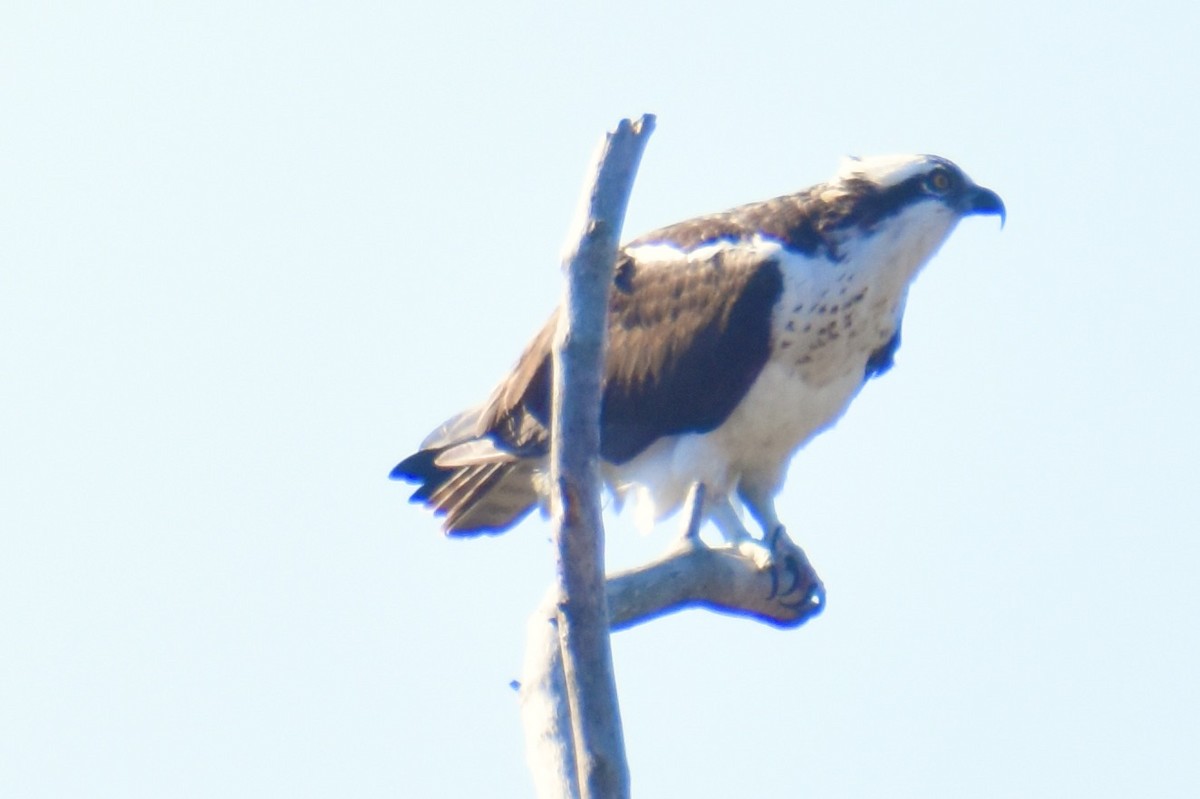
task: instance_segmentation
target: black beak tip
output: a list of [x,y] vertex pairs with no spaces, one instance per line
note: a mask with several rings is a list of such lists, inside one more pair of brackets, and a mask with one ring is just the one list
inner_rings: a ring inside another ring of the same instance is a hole
[[968,196],[965,211],[965,215],[999,215],[1001,222],[1002,229],[1006,221],[1006,208],[1004,202],[994,191],[981,187],[976,187]]

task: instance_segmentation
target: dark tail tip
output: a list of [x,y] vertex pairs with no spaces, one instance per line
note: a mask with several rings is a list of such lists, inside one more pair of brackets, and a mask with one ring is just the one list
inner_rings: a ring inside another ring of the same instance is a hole
[[538,496],[532,480],[533,470],[531,466],[511,462],[487,463],[450,467],[439,466],[436,461],[445,449],[433,448],[420,451],[401,461],[390,473],[390,478],[418,484],[409,501],[420,503],[431,509],[436,516],[443,517],[443,528],[447,534],[468,536],[503,533],[536,507]]
[[427,502],[434,492],[454,474],[453,470],[438,467],[435,462],[441,450],[437,449],[421,450],[403,460],[392,469],[388,479],[419,483],[418,487],[411,497],[411,501]]

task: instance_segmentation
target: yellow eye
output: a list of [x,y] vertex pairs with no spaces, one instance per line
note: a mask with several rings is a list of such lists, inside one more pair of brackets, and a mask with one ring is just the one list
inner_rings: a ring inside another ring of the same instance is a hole
[[943,169],[937,169],[930,174],[927,180],[927,186],[933,192],[941,194],[947,192],[951,187],[953,182],[951,177],[947,170]]

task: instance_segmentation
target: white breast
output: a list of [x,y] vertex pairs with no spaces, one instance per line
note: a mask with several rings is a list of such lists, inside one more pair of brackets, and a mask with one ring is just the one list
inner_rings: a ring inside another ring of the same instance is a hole
[[678,509],[694,482],[704,481],[710,496],[732,496],[740,480],[750,480],[774,493],[780,488],[790,457],[811,438],[836,423],[863,384],[866,365],[871,353],[888,342],[899,327],[909,284],[917,272],[949,234],[956,218],[939,204],[923,204],[893,218],[867,239],[843,241],[840,261],[808,257],[785,251],[773,243],[757,242],[777,249],[785,286],[772,318],[772,350],[770,359],[742,401],[721,426],[707,433],[665,437],[622,466],[606,468],[606,478],[619,500],[633,490],[637,494],[639,526],[648,526]]

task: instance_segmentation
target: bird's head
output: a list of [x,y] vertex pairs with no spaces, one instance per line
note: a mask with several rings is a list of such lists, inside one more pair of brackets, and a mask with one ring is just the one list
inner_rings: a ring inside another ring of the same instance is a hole
[[978,214],[999,216],[1003,227],[1006,217],[1005,204],[994,191],[977,185],[956,165],[947,159],[932,155],[895,155],[845,159],[829,187],[847,191],[861,200],[862,212],[869,224],[920,203],[937,203],[931,209],[948,210],[957,218]]

